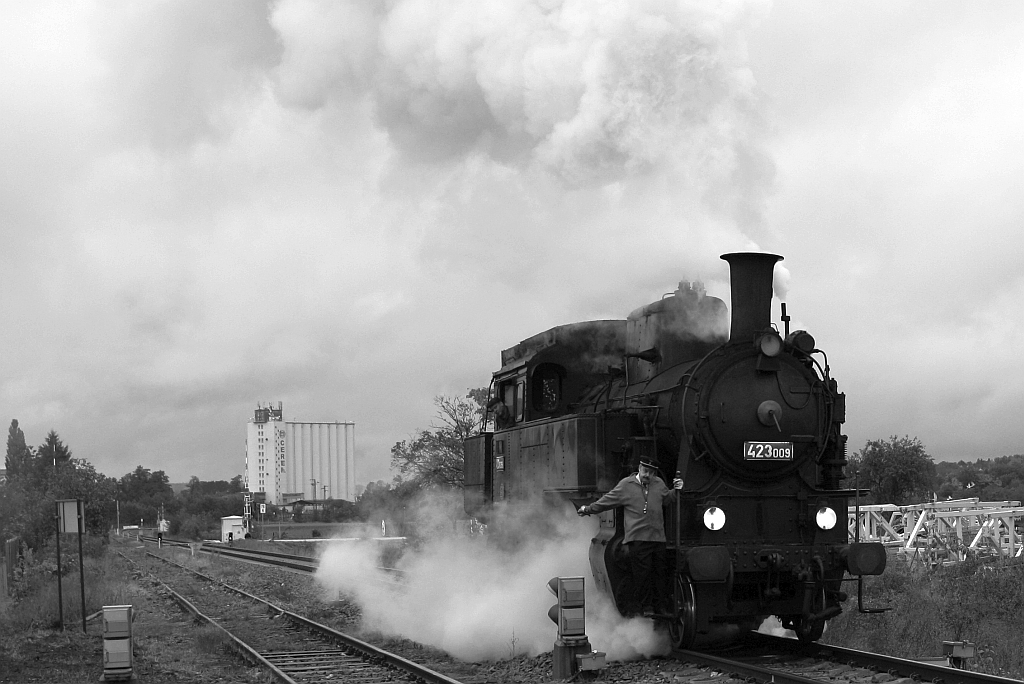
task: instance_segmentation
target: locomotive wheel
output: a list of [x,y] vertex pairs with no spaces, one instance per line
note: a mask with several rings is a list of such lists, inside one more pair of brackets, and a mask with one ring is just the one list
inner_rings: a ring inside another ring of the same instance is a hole
[[690,579],[680,573],[676,578],[674,590],[675,610],[676,616],[669,624],[670,635],[674,647],[680,649],[691,649],[696,636],[696,615],[695,596]]
[[[793,628],[800,642],[805,643],[810,643],[819,640],[823,634],[825,623],[825,619],[812,620],[808,620],[806,616],[802,616],[796,620]],[[825,600],[824,585],[822,585],[813,600],[810,609],[812,614],[817,614],[824,610]]]

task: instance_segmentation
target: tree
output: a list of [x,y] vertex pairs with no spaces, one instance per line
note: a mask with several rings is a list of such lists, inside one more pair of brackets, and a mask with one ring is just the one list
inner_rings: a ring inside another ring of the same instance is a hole
[[169,479],[164,471],[152,471],[139,465],[134,471],[121,477],[119,481],[119,489],[126,499],[139,501],[152,500],[168,500],[173,497],[173,490],[169,484]]
[[420,487],[462,488],[463,482],[463,441],[467,438],[478,434],[485,409],[483,405],[486,395],[486,389],[469,390],[465,398],[438,396],[433,399],[437,408],[436,423],[431,424],[431,430],[419,430],[411,440],[398,442],[391,450],[392,458],[391,465],[398,470],[401,478]]
[[192,476],[187,484],[184,492],[185,498],[189,500],[204,496],[228,494],[236,494],[241,492],[241,487],[240,485],[241,475],[234,477],[231,481],[220,480],[214,481],[202,481],[196,476]]
[[65,462],[58,461],[58,465],[48,483],[48,494],[53,500],[64,499],[81,499],[85,501],[85,526],[88,533],[101,535],[115,523],[117,505],[115,501],[117,490],[116,480],[97,472],[92,464],[82,459],[73,458]]
[[19,425],[18,419],[14,419],[10,424],[5,462],[8,479],[15,480],[29,473],[33,457],[32,450],[27,446],[24,434]]
[[421,491],[419,484],[410,479],[403,481],[397,476],[391,484],[381,480],[368,483],[358,498],[356,504],[356,517],[361,520],[368,521],[374,521],[384,518],[388,518],[398,522],[403,528],[409,516],[408,508],[412,506],[417,494]]
[[859,486],[870,486],[876,503],[904,504],[930,500],[935,474],[935,465],[918,438],[892,436],[888,441],[880,440],[868,441],[863,449],[852,457],[848,475],[853,469],[858,471]]
[[122,523],[133,524],[135,520],[156,520],[161,506],[164,506],[164,515],[174,515],[177,511],[178,506],[167,476],[163,471],[152,471],[140,465],[133,471],[121,477],[118,483],[118,497],[120,501]]
[[86,502],[85,530],[92,534],[102,534],[115,518],[115,481],[96,472],[95,468],[85,460],[72,458],[70,449],[63,444],[56,432],[51,430],[35,455],[24,443],[24,437],[14,420],[9,433],[8,451],[21,468],[17,476],[17,486],[0,488],[0,540],[18,535],[31,548],[38,548],[51,539],[54,532],[54,500],[81,498]]
[[52,429],[47,435],[44,443],[37,448],[36,453],[36,457],[44,466],[49,465],[54,466],[71,461],[72,454],[69,448],[65,446],[56,432]]
[[936,492],[940,499],[956,499],[974,497],[990,501],[1024,501],[1024,455],[1016,454],[992,459],[979,459],[974,463],[962,461],[954,462],[941,462],[936,464]]

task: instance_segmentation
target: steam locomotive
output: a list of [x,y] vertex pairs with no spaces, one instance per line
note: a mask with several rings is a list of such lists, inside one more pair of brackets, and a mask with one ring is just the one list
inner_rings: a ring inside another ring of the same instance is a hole
[[[505,507],[590,504],[635,469],[642,456],[655,460],[666,483],[679,476],[686,482],[676,502],[666,508],[667,564],[672,590],[671,613],[657,616],[668,627],[675,648],[689,648],[732,637],[774,614],[804,642],[820,639],[826,621],[840,613],[847,596],[841,584],[884,572],[886,557],[883,545],[849,540],[846,511],[857,491],[842,487],[846,462],[845,401],[810,333],[789,330],[789,318],[782,304],[782,334],[771,323],[773,271],[781,256],[762,253],[723,254],[730,267],[732,312],[698,283],[682,282],[674,293],[634,311],[624,320],[591,321],[557,326],[501,352],[501,368],[492,375],[493,428],[465,441],[465,509],[472,516],[486,520]],[[599,514],[599,530],[591,542],[589,557],[595,583],[624,612],[631,580],[623,543],[623,511],[615,509]]]

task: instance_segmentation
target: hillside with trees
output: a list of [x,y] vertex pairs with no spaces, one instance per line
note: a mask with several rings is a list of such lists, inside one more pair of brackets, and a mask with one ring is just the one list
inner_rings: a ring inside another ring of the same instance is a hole
[[1024,501],[1024,453],[974,461],[934,462],[919,438],[893,436],[886,440],[869,440],[862,449],[851,456],[847,467],[845,484],[853,488],[855,480],[861,488],[869,488],[872,492],[865,502],[904,505],[936,500],[975,498],[985,501]]
[[[17,419],[9,425],[5,463],[8,484],[0,486],[0,540],[19,536],[29,548],[39,548],[53,538],[54,501],[79,497],[86,501],[86,526],[88,534],[101,536],[119,524],[153,527],[161,515],[170,522],[170,534],[184,538],[199,539],[217,534],[221,517],[240,514],[243,509],[242,475],[226,480],[205,482],[193,476],[182,491],[175,495],[165,472],[140,465],[117,479],[98,473],[86,459],[76,458],[55,430],[50,430],[39,446],[29,446]],[[391,465],[396,474],[390,482],[379,480],[360,488],[356,502],[332,501],[319,510],[296,510],[295,520],[309,522],[364,522],[404,514],[426,492],[449,492],[449,517],[462,517],[460,495],[462,484],[462,440],[479,432],[483,425],[486,388],[470,390],[464,397],[436,396],[436,413],[429,426],[392,446]],[[987,501],[1024,501],[1024,455],[1017,454],[979,460],[935,463],[918,437],[894,436],[870,441],[850,456],[845,484],[872,490],[863,503],[913,504],[938,499],[978,498]],[[267,522],[291,517],[292,511],[268,506]]]
[[[9,426],[5,464],[8,482],[0,487],[0,539],[19,537],[28,548],[39,549],[53,539],[55,500],[80,498],[86,502],[86,530],[89,535],[102,536],[120,524],[155,527],[160,516],[169,521],[169,534],[182,538],[201,539],[219,535],[221,517],[241,514],[244,504],[241,474],[228,481],[203,481],[194,475],[176,496],[165,471],[150,469],[141,464],[117,479],[98,473],[89,461],[75,457],[56,431],[51,430],[41,445],[30,447],[16,418]],[[376,520],[383,512],[404,511],[422,492],[462,490],[462,440],[480,430],[486,389],[476,389],[462,398],[436,396],[437,414],[430,427],[393,446],[391,464],[398,473],[391,482],[369,482],[355,502],[329,501],[321,510],[295,510],[296,522],[342,522]],[[293,512],[269,505],[266,520],[280,520]],[[461,510],[452,509],[452,516],[461,516]]]

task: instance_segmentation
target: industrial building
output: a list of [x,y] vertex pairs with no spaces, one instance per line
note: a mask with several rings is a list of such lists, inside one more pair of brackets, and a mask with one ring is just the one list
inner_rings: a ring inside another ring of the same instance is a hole
[[355,499],[354,456],[355,424],[351,422],[304,422],[284,420],[282,402],[275,405],[258,405],[247,427],[246,450],[245,487],[260,499],[275,505],[286,505],[300,500]]

